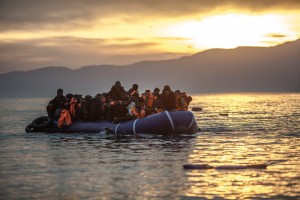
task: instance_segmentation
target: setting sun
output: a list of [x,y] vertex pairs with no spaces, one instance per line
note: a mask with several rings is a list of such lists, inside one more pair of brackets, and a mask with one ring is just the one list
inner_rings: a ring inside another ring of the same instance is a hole
[[280,42],[281,36],[285,36],[292,40],[297,38],[297,34],[288,28],[286,19],[280,15],[257,15],[227,14],[225,15],[220,15],[208,17],[202,20],[196,21],[189,21],[170,26],[165,31],[165,35],[176,37],[191,38],[190,42],[196,49],[219,48],[233,48],[239,46],[270,46],[270,44]]

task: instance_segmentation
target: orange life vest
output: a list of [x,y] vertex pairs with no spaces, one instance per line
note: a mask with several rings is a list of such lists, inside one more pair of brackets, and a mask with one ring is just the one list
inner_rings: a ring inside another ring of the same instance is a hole
[[69,101],[70,107],[70,113],[74,118],[76,116],[75,105],[77,104],[77,100],[73,98],[72,98],[70,102]]
[[153,106],[154,99],[155,100],[157,100],[157,96],[155,94],[155,97],[152,93],[148,93],[148,99],[147,106],[148,108],[152,108]]
[[[176,95],[177,104],[176,105],[176,110],[188,110],[187,98],[186,94],[178,94],[180,95]],[[183,98],[184,100],[184,104],[182,109],[182,105],[180,105],[180,99]]]
[[58,120],[58,128],[60,128],[65,124],[68,126],[72,124],[70,112],[68,110],[64,109],[61,111],[60,118]]

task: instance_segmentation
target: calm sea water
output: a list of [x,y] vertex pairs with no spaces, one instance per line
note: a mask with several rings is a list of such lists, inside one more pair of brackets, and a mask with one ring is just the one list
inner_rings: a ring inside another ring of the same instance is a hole
[[[0,199],[195,199],[300,199],[300,94],[215,94],[194,96],[191,107],[198,106],[203,108],[203,112],[193,112],[202,131],[192,136],[175,136],[169,137],[144,134],[139,137],[128,136],[120,137],[97,134],[65,134],[25,133],[24,127],[38,116],[45,115],[45,107],[49,99],[41,98],[0,98]],[[182,166],[189,163],[208,164],[213,166],[228,165],[241,165],[266,163],[270,164],[267,169],[230,170],[184,170]],[[219,114],[229,114],[224,116]]]

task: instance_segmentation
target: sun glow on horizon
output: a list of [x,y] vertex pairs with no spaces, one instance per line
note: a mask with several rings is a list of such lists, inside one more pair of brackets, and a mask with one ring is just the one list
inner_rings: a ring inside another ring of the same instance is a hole
[[[16,31],[0,33],[0,40],[6,41],[39,40],[48,40],[52,38],[64,38],[68,40],[74,39],[93,40],[101,40],[108,45],[114,44],[127,45],[142,43],[147,44],[152,44],[147,50],[158,52],[187,53],[194,53],[200,50],[204,50],[212,48],[234,48],[240,46],[273,46],[284,42],[298,39],[300,34],[296,31],[297,27],[291,27],[292,21],[289,16],[276,14],[253,15],[239,14],[225,14],[221,15],[216,15],[204,18],[201,20],[194,20],[186,18],[179,21],[174,20],[158,20],[136,23],[122,23],[120,20],[113,18],[106,20],[112,23],[108,27],[104,28],[96,21],[92,28],[88,29],[80,29],[64,30],[44,29],[32,31]],[[106,25],[110,23],[106,22]]]
[[272,46],[269,44],[276,44],[281,43],[287,40],[294,40],[298,37],[296,33],[288,28],[288,24],[284,16],[271,14],[263,15],[255,15],[233,14],[227,14],[223,15],[212,16],[199,21],[190,21],[184,22],[170,26],[165,30],[165,34],[174,37],[179,37],[190,38],[190,41],[194,47],[198,49],[221,48],[233,48],[239,46]]

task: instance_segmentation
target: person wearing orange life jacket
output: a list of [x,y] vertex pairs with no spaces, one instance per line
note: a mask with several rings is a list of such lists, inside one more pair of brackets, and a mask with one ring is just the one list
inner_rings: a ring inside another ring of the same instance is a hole
[[136,106],[135,102],[131,102],[128,106],[127,108],[128,110],[129,115],[133,117],[134,118],[144,118],[146,114],[144,110],[142,109],[138,109]]
[[182,92],[181,95],[183,95],[186,101],[188,107],[190,103],[192,101],[192,97],[191,96],[187,96],[186,93],[187,92]]
[[155,114],[156,113],[155,106],[154,108],[155,101],[159,100],[158,99],[158,97],[152,93],[151,92],[150,90],[146,90],[145,93],[145,108],[147,115]]
[[70,113],[72,118],[75,119],[76,119],[77,116],[76,111],[77,108],[76,107],[78,106],[77,102],[78,102],[75,97],[72,97],[70,101],[69,100],[70,109]]
[[188,110],[187,95],[184,93],[182,93],[178,90],[175,91],[176,101],[176,110],[183,110],[187,111]]
[[69,103],[66,99],[63,103],[61,110],[60,116],[58,120],[58,128],[62,128],[64,125],[69,126],[72,124],[71,113],[70,115],[69,106],[70,108]]

